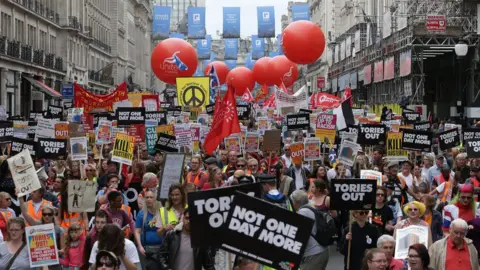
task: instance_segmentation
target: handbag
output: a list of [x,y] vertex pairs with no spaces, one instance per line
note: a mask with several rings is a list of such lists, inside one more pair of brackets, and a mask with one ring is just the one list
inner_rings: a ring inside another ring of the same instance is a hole
[[25,241],[22,245],[17,251],[14,255],[8,262],[5,269],[8,270],[10,270],[10,268],[13,264],[15,260],[26,245]]

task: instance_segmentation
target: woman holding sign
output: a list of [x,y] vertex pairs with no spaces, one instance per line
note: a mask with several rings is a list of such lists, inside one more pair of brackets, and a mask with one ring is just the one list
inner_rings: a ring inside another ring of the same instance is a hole
[[[394,234],[394,238],[396,238],[396,233],[398,229],[402,229],[412,225],[429,227],[429,224],[420,218],[425,214],[426,208],[423,203],[416,201],[411,201],[403,208],[403,212],[407,214],[407,218],[397,223]],[[432,243],[432,234],[429,228],[428,243],[429,247]]]
[[25,225],[25,221],[21,218],[13,218],[9,220],[7,229],[8,231],[8,241],[4,242],[0,244],[0,269],[10,269],[12,270],[17,269],[21,270],[32,269],[36,268],[30,268],[30,261],[28,252],[28,248],[26,246]]

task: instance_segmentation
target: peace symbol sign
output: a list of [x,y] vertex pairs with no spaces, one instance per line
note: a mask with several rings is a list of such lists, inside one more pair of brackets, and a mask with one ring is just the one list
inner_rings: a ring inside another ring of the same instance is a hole
[[[195,86],[188,86],[184,91],[182,96],[183,102],[185,105],[195,107],[202,106],[205,102],[205,98],[206,98],[205,94],[199,87]],[[188,99],[187,96],[187,92],[188,94]]]

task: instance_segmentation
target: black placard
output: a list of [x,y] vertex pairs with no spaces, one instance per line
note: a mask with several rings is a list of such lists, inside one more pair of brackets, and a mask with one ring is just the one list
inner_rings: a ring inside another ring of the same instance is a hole
[[36,129],[37,127],[37,123],[34,121],[29,121],[28,124],[28,133],[27,133],[29,138],[33,139],[35,136]]
[[73,108],[74,105],[73,102],[69,101],[71,102],[64,102],[63,105],[65,110],[67,110],[71,108]]
[[237,105],[236,107],[239,121],[240,120],[249,120],[251,109],[250,110],[250,105]]
[[10,145],[10,156],[13,156],[19,153],[25,149],[29,149],[30,155],[35,156],[35,147],[36,143],[32,140],[13,137],[11,142]]
[[117,126],[123,126],[135,124],[144,124],[146,116],[145,115],[145,109],[144,107],[136,108],[127,108],[121,107],[116,109]]
[[153,120],[157,121],[159,125],[163,125],[167,124],[166,117],[166,112],[162,111],[156,111],[154,112],[146,112],[145,115],[145,119],[148,120]]
[[311,114],[314,112],[312,110],[304,109],[299,109],[299,113],[304,113]]
[[260,197],[261,195],[261,187],[260,183],[255,183],[251,184],[239,185],[224,188],[220,188],[194,192],[189,193],[188,200],[189,209],[191,226],[191,243],[192,247],[197,248],[220,247],[221,243],[221,239],[216,237],[210,237],[213,235],[220,235],[222,231],[222,225],[226,224],[225,222],[230,206],[231,200],[237,190],[242,192],[251,196]]
[[376,201],[377,180],[365,179],[335,179],[332,183],[332,187],[330,190],[330,210],[370,210]]
[[463,140],[464,142],[470,140],[480,140],[480,129],[478,128],[467,128],[462,130],[463,134]]
[[431,147],[432,143],[433,135],[431,132],[427,131],[408,129],[402,129],[402,142],[401,147],[402,149],[418,151],[431,151]]
[[164,109],[171,108],[172,106],[172,104],[168,102],[160,102],[160,108]]
[[227,251],[258,262],[275,269],[288,269],[297,270],[299,266],[315,221],[309,218],[295,213],[270,203],[244,194],[237,191],[231,206],[222,236],[222,244],[221,248]]
[[0,121],[0,142],[9,142],[12,140],[13,134],[13,122],[4,121]]
[[41,158],[56,159],[65,158],[67,155],[67,139],[55,139],[43,138],[39,138],[35,146],[35,153],[37,158]]
[[454,129],[451,129],[438,134],[437,135],[440,150],[446,150],[457,146],[460,145],[460,139],[458,127]]
[[167,108],[167,116],[172,117],[177,117],[181,115],[182,109],[177,107],[173,108]]
[[286,120],[287,118],[287,129],[290,130],[309,129],[310,123],[310,118],[309,114],[296,114],[292,115],[287,115]]
[[43,118],[44,112],[42,111],[37,112],[33,111],[29,113],[29,120],[32,121],[37,121],[38,118]]
[[385,125],[369,124],[364,124],[359,127],[358,134],[357,143],[361,145],[384,145],[386,140],[386,135],[387,129]]
[[420,120],[420,114],[417,112],[408,112],[404,111],[402,114],[403,119],[405,123],[412,123],[416,122]]
[[418,130],[429,131],[431,126],[431,123],[427,121],[425,122],[418,122],[413,124],[413,129]]
[[210,104],[206,106],[206,110],[207,114],[212,115],[214,114],[214,105],[216,104]]
[[48,105],[48,109],[47,112],[51,117],[52,118],[62,118],[63,116],[63,107],[51,105]]
[[106,112],[101,112],[99,113],[95,113],[93,119],[93,124],[94,128],[96,128],[100,122],[101,120],[110,121],[116,120],[116,116],[114,113]]
[[174,136],[162,133],[158,133],[157,136],[157,141],[155,147],[156,150],[166,152],[178,152],[178,148],[176,142],[176,137]]
[[465,141],[464,145],[466,149],[467,155],[470,158],[480,158],[480,139],[471,139]]

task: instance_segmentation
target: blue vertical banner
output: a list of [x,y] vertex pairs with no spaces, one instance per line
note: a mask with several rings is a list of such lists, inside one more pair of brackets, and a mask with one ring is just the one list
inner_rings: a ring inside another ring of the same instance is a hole
[[152,34],[152,38],[157,39],[164,39],[169,37],[170,31],[170,29],[171,7],[165,6],[154,6],[153,9],[153,15]]
[[174,38],[185,39],[185,35],[181,33],[170,33],[169,37],[172,38]]
[[195,73],[194,74],[195,77],[200,77],[204,76],[204,75],[200,66],[201,65],[198,65]]
[[238,57],[238,39],[234,38],[235,39],[224,39],[225,47],[225,55],[224,59],[228,60],[235,59],[235,61]]
[[188,38],[193,39],[204,39],[206,35],[205,20],[205,7],[188,7]]
[[258,36],[264,38],[270,38],[275,37],[275,16],[274,7],[272,6],[265,6],[263,7],[257,7],[257,11],[258,31]]
[[285,54],[283,53],[282,42],[282,34],[278,34],[276,40],[277,38],[277,51],[278,51],[280,55],[281,55]]
[[292,22],[294,22],[300,20],[305,20],[309,21],[310,20],[309,5],[310,4],[304,3],[296,3],[292,5]]
[[245,67],[251,70],[252,70],[254,65],[256,61],[254,60],[252,60],[252,53],[248,53],[245,63]]
[[252,35],[252,59],[256,60],[265,56],[265,45],[264,38],[261,38],[256,35]]
[[240,38],[240,7],[223,7],[223,38]]
[[205,60],[210,58],[211,44],[211,35],[207,35],[205,39],[201,39],[197,40],[197,55],[199,60]]
[[225,60],[225,63],[229,69],[230,70],[231,70],[237,67],[237,60]]

